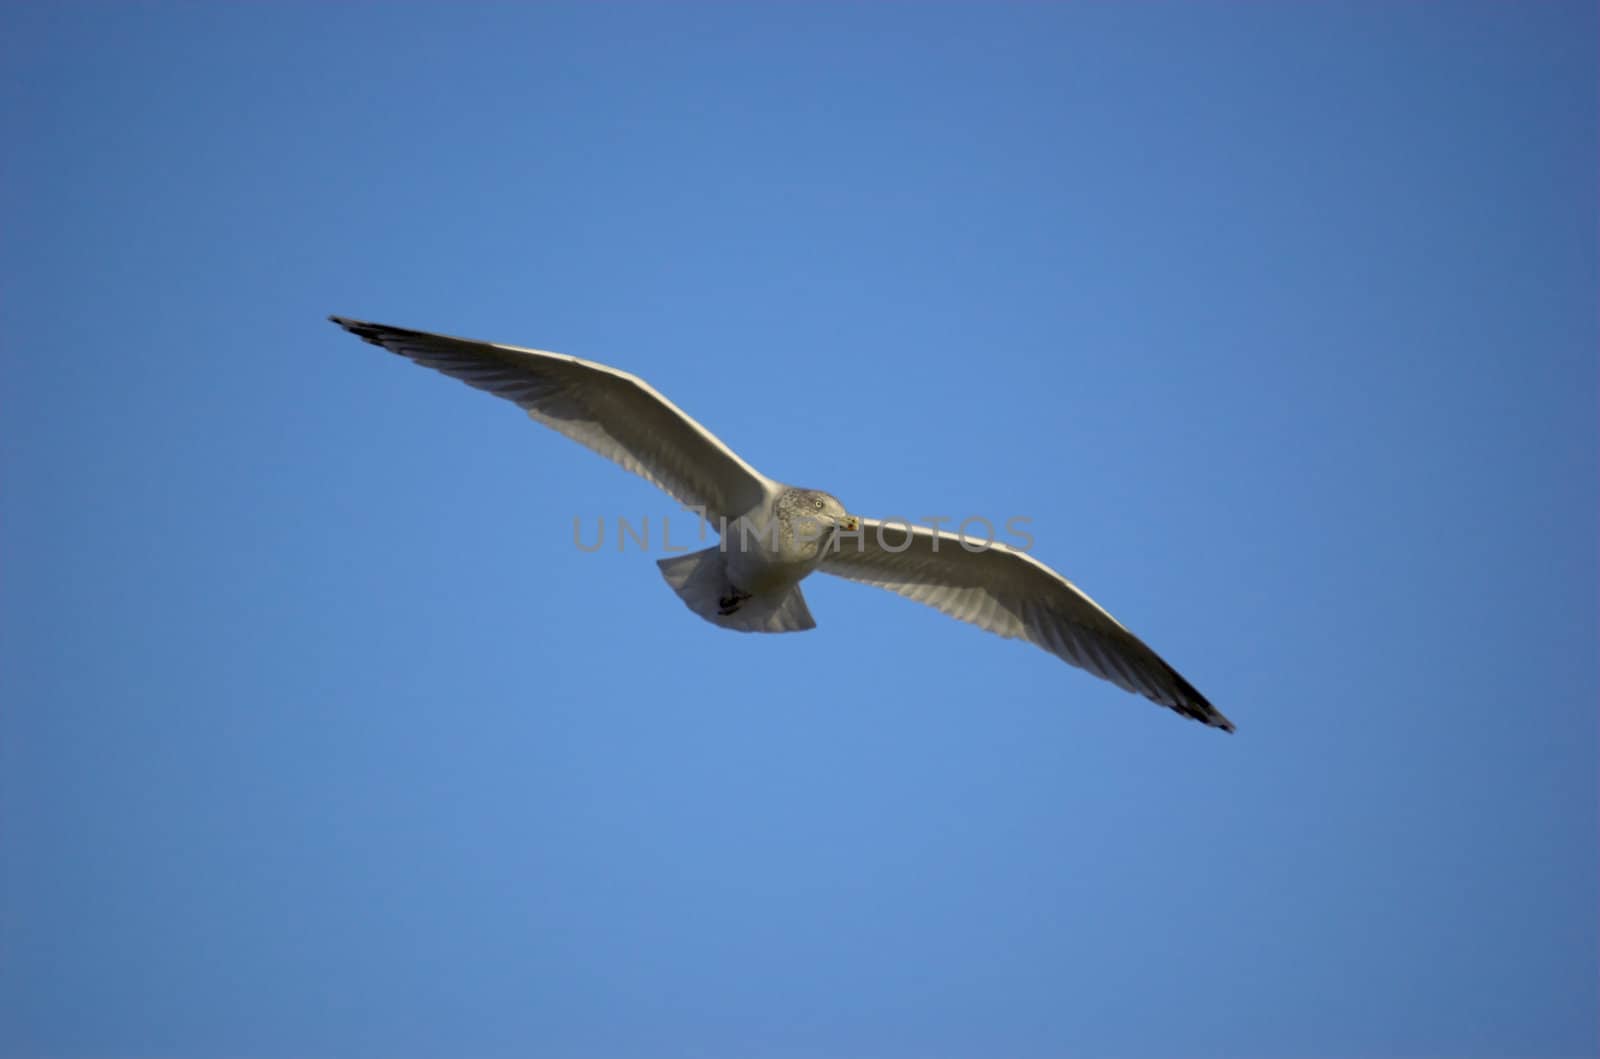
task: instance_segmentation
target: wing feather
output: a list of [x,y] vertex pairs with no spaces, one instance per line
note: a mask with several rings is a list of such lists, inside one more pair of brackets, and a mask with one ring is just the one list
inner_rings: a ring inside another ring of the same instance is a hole
[[919,526],[908,527],[864,518],[859,534],[845,534],[823,560],[821,571],[892,591],[1004,637],[1025,639],[1077,667],[1207,725],[1233,732],[1234,725],[1167,663],[1066,578],[1026,554],[993,542],[979,551],[969,551],[958,536]]
[[417,331],[334,316],[329,319],[364,340],[519,405],[535,421],[556,430],[658,486],[684,504],[703,506],[709,519],[735,518],[761,503],[771,483],[701,425],[637,376],[571,356]]

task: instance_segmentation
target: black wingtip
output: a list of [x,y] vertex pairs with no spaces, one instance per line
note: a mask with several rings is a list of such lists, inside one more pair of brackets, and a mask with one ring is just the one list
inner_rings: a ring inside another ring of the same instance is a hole
[[1209,727],[1220,730],[1231,735],[1236,731],[1235,725],[1226,717],[1207,704],[1204,710],[1191,707],[1185,708],[1176,708],[1176,712],[1183,716]]
[[1203,706],[1203,710],[1199,718],[1206,724],[1230,734],[1235,733],[1235,725],[1224,715],[1213,706],[1203,696],[1198,699]]
[[382,345],[380,337],[385,328],[378,325],[367,322],[331,314],[328,319],[349,332],[374,345]]
[[1225,716],[1207,703],[1203,711],[1198,710],[1189,715],[1195,719],[1206,725],[1223,731],[1232,735],[1236,729],[1234,724]]
[[1181,692],[1179,697],[1180,705],[1171,707],[1181,714],[1208,726],[1219,729],[1230,734],[1234,733],[1235,725],[1219,711],[1191,684],[1168,664],[1167,671]]

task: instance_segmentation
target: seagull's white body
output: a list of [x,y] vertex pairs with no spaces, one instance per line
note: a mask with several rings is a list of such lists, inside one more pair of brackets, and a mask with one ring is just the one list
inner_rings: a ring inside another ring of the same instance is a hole
[[668,583],[697,615],[728,629],[765,632],[801,631],[816,626],[798,586],[816,570],[893,591],[1002,636],[1025,639],[1078,667],[1206,724],[1232,732],[1234,726],[1159,656],[1066,579],[1029,555],[994,542],[975,552],[956,534],[853,517],[829,494],[787,486],[762,474],[643,380],[626,372],[569,356],[334,317],[333,321],[364,340],[517,403],[533,418],[652,482],[683,504],[701,509],[710,526],[724,532],[720,545],[658,562]]

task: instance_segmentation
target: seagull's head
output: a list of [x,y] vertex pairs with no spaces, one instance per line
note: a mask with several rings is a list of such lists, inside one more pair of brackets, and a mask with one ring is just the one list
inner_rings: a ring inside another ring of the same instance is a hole
[[859,519],[849,514],[842,503],[832,495],[817,490],[805,490],[802,500],[802,514],[827,527],[853,532],[859,528]]
[[859,520],[848,513],[842,503],[831,495],[821,491],[790,488],[778,498],[777,513],[796,542],[813,546],[830,540],[837,529],[854,533],[860,526]]

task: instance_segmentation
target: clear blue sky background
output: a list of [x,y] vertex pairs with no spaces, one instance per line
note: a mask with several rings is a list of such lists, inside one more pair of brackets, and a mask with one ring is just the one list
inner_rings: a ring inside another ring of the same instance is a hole
[[[1592,4],[387,7],[9,5],[0,17],[5,115],[0,563],[0,1052],[9,1057],[1588,1056],[1597,1050],[1596,16]],[[639,550],[575,551],[572,520],[671,515],[664,496],[494,399],[361,344],[323,320],[329,312],[558,350],[639,372],[773,477],[829,489],[862,514],[1030,516],[1039,557],[1059,567],[1171,660],[1240,725],[1233,738],[1183,720],[1051,659],[871,588],[820,578],[806,588],[820,628],[797,637],[737,637],[690,616]]]

